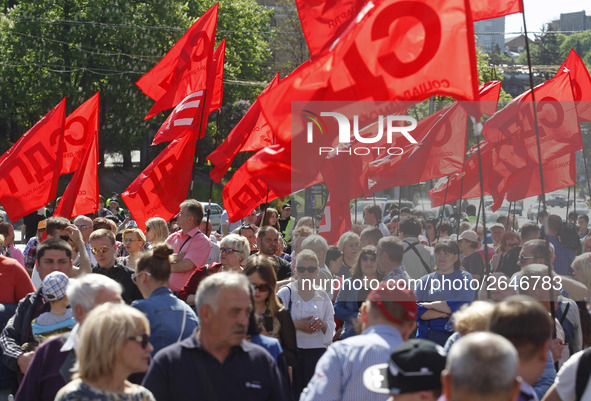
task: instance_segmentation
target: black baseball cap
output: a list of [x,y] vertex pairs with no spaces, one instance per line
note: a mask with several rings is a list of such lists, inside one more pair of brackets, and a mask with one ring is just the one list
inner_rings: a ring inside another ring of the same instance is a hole
[[373,392],[383,394],[400,394],[431,390],[441,389],[441,372],[445,369],[446,354],[443,348],[432,341],[420,339],[412,339],[403,343],[392,352],[389,362],[372,366],[366,369],[363,376],[363,382],[366,388]]

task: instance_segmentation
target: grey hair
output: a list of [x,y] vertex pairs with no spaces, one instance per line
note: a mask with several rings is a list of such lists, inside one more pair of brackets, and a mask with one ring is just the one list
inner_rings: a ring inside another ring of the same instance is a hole
[[451,374],[451,386],[453,393],[459,392],[490,397],[496,395],[495,399],[501,399],[501,395],[506,396],[513,390],[518,372],[519,358],[515,348],[510,341],[497,334],[488,332],[478,332],[465,335],[458,340],[451,348],[447,358],[446,369]]
[[91,229],[92,227],[92,219],[84,215],[79,215],[73,220],[75,221],[80,219],[87,223],[90,227]]
[[360,241],[360,236],[355,233],[351,231],[349,231],[342,234],[337,243],[338,250],[339,249],[342,253],[346,243],[347,243],[352,240]]
[[80,305],[87,312],[94,308],[97,295],[104,290],[110,291],[122,295],[122,286],[117,282],[104,275],[98,274],[87,274],[79,278],[70,278],[69,283],[66,290],[66,294],[70,303],[71,308],[74,310],[76,305]]
[[305,238],[301,245],[301,249],[303,250],[307,249],[312,251],[316,254],[318,261],[324,265],[324,262],[326,258],[326,254],[328,250],[328,245],[326,240],[320,235],[315,234]]
[[206,277],[199,285],[195,298],[195,307],[198,315],[200,310],[201,306],[206,305],[210,306],[216,313],[218,309],[218,296],[223,290],[231,288],[242,289],[250,295],[250,281],[244,274],[231,272],[220,272]]
[[240,255],[240,263],[242,266],[250,255],[250,245],[246,237],[236,234],[229,234],[222,239],[220,243],[220,248],[224,248],[228,247],[239,251]]
[[296,259],[296,266],[299,265],[300,261],[305,260],[310,260],[315,261],[317,267],[318,265],[319,267],[319,261],[316,255],[312,250],[306,249],[299,252]]

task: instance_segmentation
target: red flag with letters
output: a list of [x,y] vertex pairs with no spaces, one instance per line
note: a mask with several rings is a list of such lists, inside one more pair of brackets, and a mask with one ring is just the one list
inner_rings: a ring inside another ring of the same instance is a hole
[[[266,147],[272,145],[272,133],[269,128],[266,120],[260,109],[260,104],[257,98],[243,117],[227,136],[224,142],[205,158],[216,166],[210,173],[211,179],[216,182],[220,182],[230,167],[235,157],[239,152],[252,151],[257,151]],[[276,86],[279,81],[279,73],[277,73],[261,94],[266,92]]]
[[160,217],[167,221],[178,213],[180,203],[186,199],[189,188],[195,151],[196,139],[195,135],[187,135],[175,140],[148,165],[144,171],[130,184],[121,197],[129,209],[140,229],[144,230],[146,221],[152,217]]
[[473,22],[470,15],[468,2],[463,0],[420,0],[412,1],[394,0],[374,3],[370,1],[362,10],[351,29],[344,33],[328,52],[317,58],[302,65],[283,80],[275,89],[260,97],[262,110],[279,142],[288,143],[292,137],[305,131],[304,121],[291,127],[291,101],[338,101],[379,100],[416,101],[426,99],[433,95],[452,96],[460,100],[478,100],[478,81],[474,43]]
[[61,167],[65,119],[65,108],[66,100],[65,98],[49,112],[17,141],[0,159],[0,202],[12,221],[16,221],[28,214],[46,205],[55,199]]
[[316,57],[338,37],[355,17],[367,2],[366,0],[296,0],[296,4],[303,32],[312,58]]
[[556,73],[555,77],[565,74],[569,74],[573,92],[574,100],[576,101],[577,113],[580,121],[591,121],[591,77],[585,65],[578,54],[571,48],[569,54]]
[[54,212],[54,216],[61,216],[68,219],[77,216],[95,213],[98,209],[99,193],[98,166],[98,117],[97,119],[97,128],[94,135],[87,141],[84,157],[64,193]]
[[350,200],[333,200],[329,194],[319,229],[318,234],[325,238],[325,239],[329,245],[336,245],[341,235],[350,230],[352,225],[351,220]]
[[64,145],[61,174],[73,173],[77,171],[84,157],[88,144],[96,135],[98,138],[99,116],[99,91],[94,96],[89,99],[79,107],[66,118],[64,133]]
[[487,19],[495,18],[516,13],[523,13],[523,5],[522,0],[471,0],[470,4],[473,20],[476,21]]
[[207,85],[208,70],[213,57],[218,11],[218,2],[192,25],[189,29],[175,44],[159,63],[137,81],[136,85],[148,96],[157,102],[144,119],[152,117],[160,112],[174,107],[188,95],[196,91],[205,89]]
[[[199,119],[202,117],[203,104],[205,91],[201,90],[188,95],[183,101],[176,106],[159,129],[154,138],[151,146],[161,143],[175,140],[198,130]],[[207,121],[206,116],[204,116],[204,123]]]

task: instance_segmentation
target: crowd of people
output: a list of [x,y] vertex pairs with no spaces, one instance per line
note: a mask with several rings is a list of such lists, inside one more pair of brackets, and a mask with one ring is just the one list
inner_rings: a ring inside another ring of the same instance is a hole
[[26,246],[22,254],[15,244],[14,226],[0,222],[0,355],[0,400],[139,400],[190,400],[198,394],[209,400],[493,400],[591,400],[591,388],[587,387],[591,373],[591,319],[589,308],[591,285],[591,241],[587,215],[570,216],[565,223],[560,216],[540,213],[539,220],[518,226],[515,217],[502,216],[485,231],[472,204],[452,220],[430,218],[406,208],[396,208],[384,219],[380,205],[368,205],[363,212],[364,224],[356,224],[333,245],[317,234],[318,220],[307,216],[294,218],[289,202],[252,211],[242,221],[231,224],[225,216],[217,233],[204,215],[204,206],[192,198],[181,203],[173,221],[152,217],[142,232],[114,198],[102,202],[96,214],[68,220],[58,216],[26,220]]

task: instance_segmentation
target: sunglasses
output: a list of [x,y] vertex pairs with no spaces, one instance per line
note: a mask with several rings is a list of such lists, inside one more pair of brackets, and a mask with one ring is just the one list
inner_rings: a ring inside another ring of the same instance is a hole
[[132,274],[131,278],[134,283],[136,283],[136,279],[142,274],[145,274],[149,276],[152,276],[151,273],[150,273],[146,271],[140,271],[133,274]]
[[100,254],[98,253],[103,253],[103,254],[108,252],[110,247],[108,246],[103,246],[99,248],[93,247],[92,249],[91,247],[91,252],[95,255]]
[[237,253],[238,251],[231,248],[221,248],[220,251],[222,253],[228,254],[228,255],[236,252]]
[[307,272],[312,273],[314,273],[318,268],[319,267],[312,266],[308,267],[304,266],[299,266],[298,265],[297,270],[299,273],[303,273],[307,271]]
[[270,287],[268,284],[264,284],[256,285],[253,284],[253,289],[254,287],[255,291],[257,290],[260,292],[266,292],[270,291],[271,288]]
[[537,257],[531,256],[520,256],[519,261],[520,264],[524,264],[527,258],[528,259],[534,259]]
[[361,260],[364,262],[374,262],[378,259],[377,258],[376,256],[365,255],[361,257]]
[[146,349],[149,343],[149,338],[148,334],[144,333],[138,336],[128,337],[128,340],[131,340],[136,342],[140,344],[143,349]]

